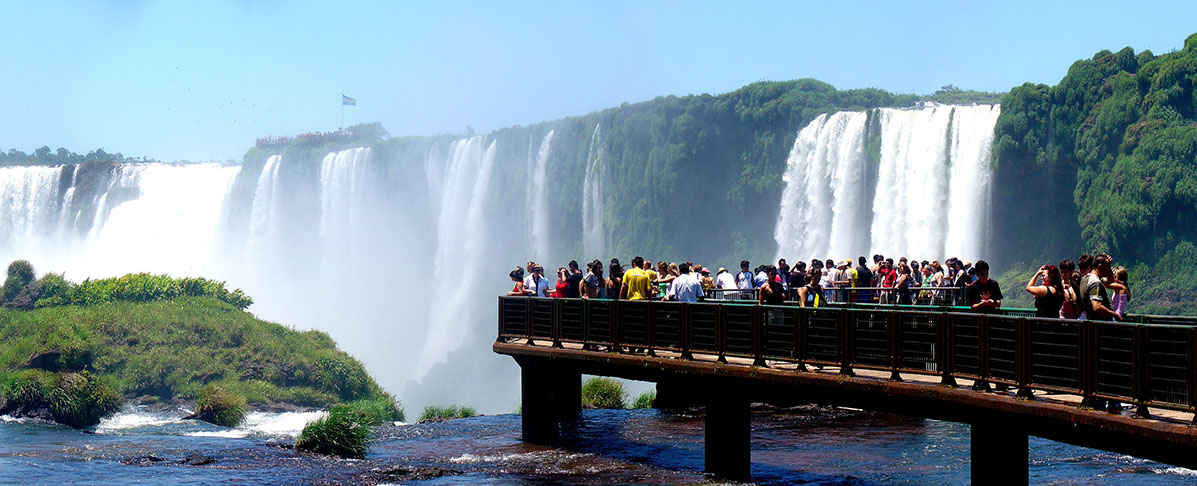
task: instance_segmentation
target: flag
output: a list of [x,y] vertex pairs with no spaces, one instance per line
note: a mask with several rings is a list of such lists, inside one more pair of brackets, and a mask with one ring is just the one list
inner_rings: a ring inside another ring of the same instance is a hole
[[356,106],[356,99],[354,98],[349,97],[342,94],[342,105]]

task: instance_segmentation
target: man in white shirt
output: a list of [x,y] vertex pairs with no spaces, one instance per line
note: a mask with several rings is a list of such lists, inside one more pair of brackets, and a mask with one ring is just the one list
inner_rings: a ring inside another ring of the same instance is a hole
[[529,262],[530,275],[525,278],[524,284],[524,288],[528,290],[535,290],[533,296],[540,297],[549,297],[549,293],[550,289],[548,280],[543,275],[543,269],[540,265]]
[[675,301],[692,303],[697,302],[698,298],[704,298],[701,282],[697,275],[690,272],[690,265],[687,263],[681,263],[678,268],[680,275],[672,281],[667,294],[666,299]]

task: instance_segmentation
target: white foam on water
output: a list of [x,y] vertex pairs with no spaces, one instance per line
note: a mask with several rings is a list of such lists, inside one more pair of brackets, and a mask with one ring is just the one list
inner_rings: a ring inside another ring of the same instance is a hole
[[229,430],[194,432],[184,434],[185,436],[198,437],[232,438],[243,438],[248,437],[249,432],[243,430],[233,429],[227,429]]
[[141,427],[149,427],[162,426],[171,424],[184,423],[183,417],[179,416],[174,416],[157,413],[149,413],[138,411],[129,411],[115,414],[108,417],[102,418],[95,431],[98,434],[109,434],[120,431]]
[[1197,470],[1190,469],[1181,467],[1167,467],[1163,468],[1153,469],[1153,473],[1154,472],[1158,474],[1164,474],[1184,476],[1197,476]]
[[258,435],[285,436],[297,437],[308,423],[328,415],[326,411],[315,411],[313,412],[291,412],[277,413],[251,412],[246,415],[243,424],[237,428],[252,434]]

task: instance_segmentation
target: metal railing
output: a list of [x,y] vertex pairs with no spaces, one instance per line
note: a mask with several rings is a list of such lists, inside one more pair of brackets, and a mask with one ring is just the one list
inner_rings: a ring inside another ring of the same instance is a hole
[[709,355],[726,364],[728,357],[751,359],[754,365],[767,366],[769,362],[789,362],[804,370],[810,365],[838,367],[841,374],[853,376],[855,369],[886,370],[895,381],[904,373],[940,376],[942,384],[955,385],[957,377],[973,380],[975,389],[987,389],[994,384],[1017,388],[1020,397],[1032,398],[1031,390],[1081,395],[1087,404],[1099,399],[1133,403],[1139,416],[1148,416],[1148,406],[1197,413],[1197,318],[1137,316],[1120,323],[1037,318],[1023,310],[1010,310],[1003,314],[981,314],[948,309],[867,305],[806,308],[793,305],[763,306],[745,302],[716,302],[684,303],[640,300],[558,299],[499,297],[498,337],[500,341],[550,341],[555,348],[571,342],[590,350],[600,346],[614,352],[634,352],[655,356],[660,350],[675,353],[682,359],[692,359],[695,354]]
[[[825,288],[822,301],[834,304],[857,304],[902,305],[945,306],[962,305],[965,289],[958,287],[912,287],[905,291],[888,287],[841,287],[839,288]],[[704,289],[708,300],[724,301],[729,300],[757,301],[760,289]],[[798,289],[787,289],[785,301],[798,301]],[[909,302],[903,305],[903,301],[909,297]]]

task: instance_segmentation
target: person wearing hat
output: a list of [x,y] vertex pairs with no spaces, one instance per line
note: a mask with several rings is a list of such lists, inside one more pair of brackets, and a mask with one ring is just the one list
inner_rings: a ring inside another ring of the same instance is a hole
[[705,293],[709,292],[710,290],[714,288],[714,281],[710,275],[710,269],[699,265],[695,265],[700,268],[699,272],[700,276],[701,285]]
[[[849,271],[851,265],[848,260],[835,262],[834,270],[830,271],[832,277],[832,281],[829,287],[833,289],[838,289],[853,286]],[[851,298],[851,293],[846,293],[842,290],[836,290],[835,301],[849,302]]]
[[[715,288],[717,289],[730,290],[738,288],[734,277],[724,267],[720,267],[717,272],[715,279]],[[735,298],[736,294],[729,292],[721,292],[721,297],[725,299]]]

